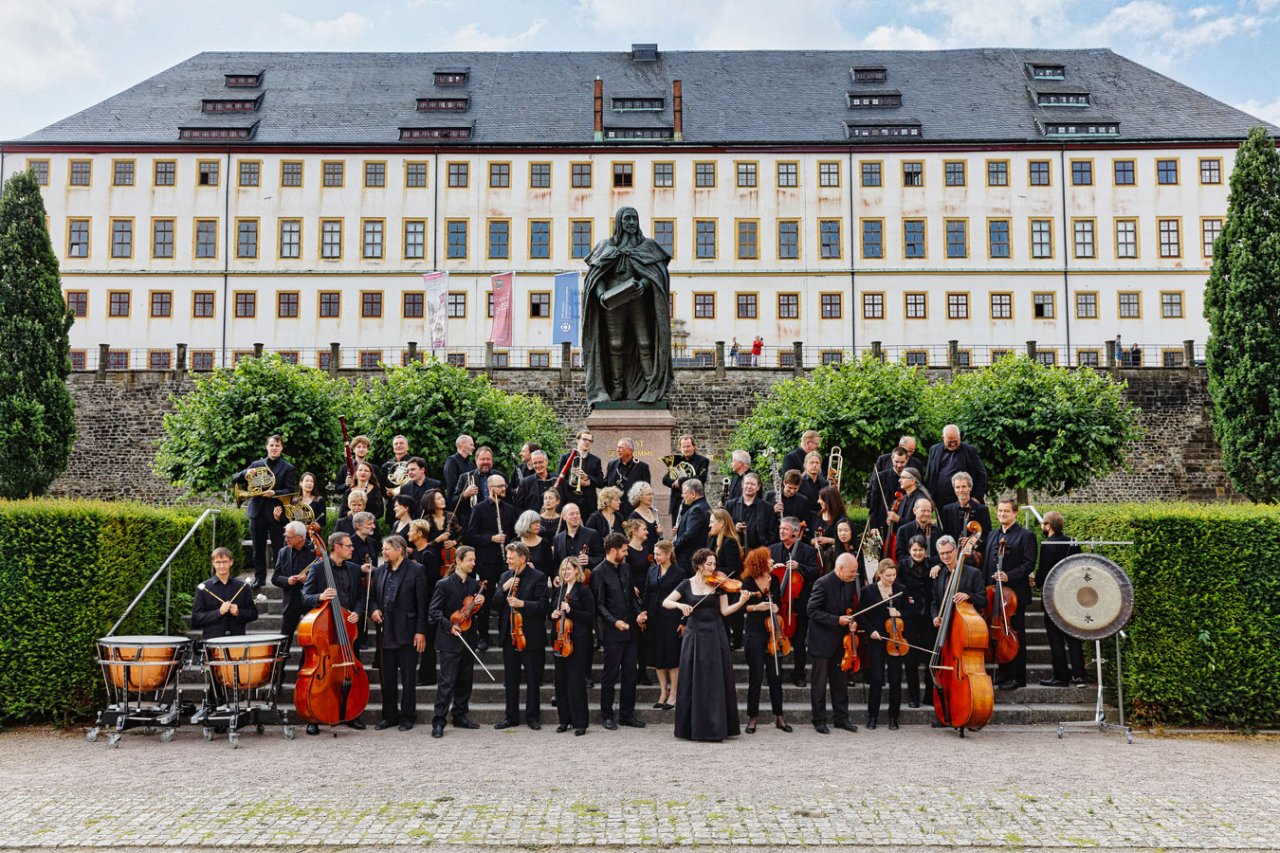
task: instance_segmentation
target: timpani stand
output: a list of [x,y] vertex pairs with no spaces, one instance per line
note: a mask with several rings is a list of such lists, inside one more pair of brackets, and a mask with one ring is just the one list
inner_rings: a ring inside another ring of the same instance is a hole
[[189,713],[194,706],[182,704],[178,677],[190,657],[191,643],[185,636],[106,636],[97,641],[98,661],[102,671],[109,705],[98,713],[95,724],[86,733],[86,741],[96,742],[103,728],[111,730],[107,740],[108,748],[116,749],[124,731],[142,727],[147,735],[159,732],[163,743],[171,741],[184,713]]
[[191,724],[202,724],[202,736],[207,741],[212,740],[216,730],[226,729],[231,748],[238,748],[240,731],[251,726],[261,735],[267,726],[281,725],[284,738],[292,740],[295,734],[294,726],[288,722],[288,712],[278,705],[280,677],[288,657],[287,638],[279,634],[246,634],[205,640],[201,654],[201,662],[206,681],[203,707],[191,717]]

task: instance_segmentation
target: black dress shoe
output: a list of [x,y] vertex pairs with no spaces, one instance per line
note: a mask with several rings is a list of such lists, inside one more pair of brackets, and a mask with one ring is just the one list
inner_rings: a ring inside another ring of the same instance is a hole
[[754,721],[748,723],[744,730],[745,734],[755,734],[757,730],[757,723]]
[[348,723],[344,724],[351,729],[360,730],[365,730],[367,727],[365,723],[358,718],[346,722]]
[[898,718],[895,716],[891,716],[889,719],[889,726],[888,726],[890,730],[898,730],[899,728]]
[[921,703],[917,700],[912,700],[908,702],[908,707],[912,709],[917,709],[921,707]]
[[406,721],[399,724],[398,729],[400,731],[408,731],[413,729],[415,723]]
[[453,719],[453,725],[456,727],[466,729],[479,729],[480,725],[466,717]]
[[780,730],[786,733],[792,733],[793,729],[791,725],[781,720],[777,720],[779,721],[775,721],[775,727]]
[[568,724],[561,723],[556,728],[556,733],[563,733],[572,727]]
[[475,651],[479,653],[485,652],[489,649],[489,645],[485,640],[481,639],[476,643],[475,647]]
[[444,729],[445,727],[443,722],[433,722],[431,736],[434,738],[442,738],[444,734]]
[[867,720],[866,727],[869,730],[873,730],[877,728],[878,722],[876,716],[869,716]]
[[611,718],[604,719],[603,725],[605,729],[610,731],[618,729],[618,724],[615,720]]
[[383,731],[397,724],[396,722],[384,719],[377,723],[374,728],[378,731]]
[[581,736],[585,734],[587,730],[583,729],[575,729],[575,736]]
[[847,721],[843,723],[836,724],[836,728],[850,732],[857,732],[858,728],[857,725]]
[[320,732],[318,724],[311,723],[306,726],[306,734],[314,736],[319,735]]
[[1001,682],[996,685],[996,688],[1000,690],[1011,690],[1016,689],[1020,686],[1016,680],[1010,679],[1005,681]]
[[541,730],[542,726],[540,722],[536,721],[532,721],[528,723],[528,727],[532,730],[536,731]]
[[508,718],[505,718],[494,725],[494,728],[499,730],[512,728],[518,725],[517,723]]
[[824,723],[814,723],[813,726],[816,732],[820,734],[826,735],[830,733],[828,726]]
[[633,718],[620,719],[620,725],[635,728],[644,728],[647,724],[642,720],[633,717]]
[[662,710],[669,711],[674,709],[674,704],[670,703],[663,703]]
[[653,709],[658,710],[662,710],[664,707],[664,703],[659,702],[655,702],[652,706]]
[[1039,680],[1039,685],[1046,687],[1065,687],[1070,686],[1069,682],[1060,680],[1053,677],[1049,678]]

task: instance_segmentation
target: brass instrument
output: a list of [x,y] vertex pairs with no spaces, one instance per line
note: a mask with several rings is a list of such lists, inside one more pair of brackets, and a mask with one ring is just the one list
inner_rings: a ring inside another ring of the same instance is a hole
[[[477,474],[475,470],[467,472],[468,482],[467,488],[477,486],[476,478]],[[471,496],[469,503],[470,507],[474,509],[478,502],[478,497],[479,493]]]
[[387,475],[387,481],[397,487],[401,486],[409,480],[408,463],[407,459],[397,462]]
[[573,457],[569,473],[569,479],[575,484],[574,493],[579,496],[583,494],[582,485],[583,470],[581,454],[575,453]]
[[662,463],[667,466],[669,479],[676,480],[692,478],[696,477],[697,473],[693,465],[686,460],[682,460],[677,464],[675,454],[661,457]]
[[235,504],[239,508],[248,499],[259,497],[265,492],[274,488],[276,480],[274,474],[268,466],[256,466],[248,469],[245,473],[246,488],[241,489],[237,483],[233,483],[233,496]]
[[835,446],[831,448],[828,461],[829,464],[827,478],[832,487],[839,490],[843,463],[841,447]]
[[300,492],[295,492],[276,496],[283,506],[282,516],[289,521],[298,521],[308,526],[315,521],[315,514],[309,503],[300,499]]

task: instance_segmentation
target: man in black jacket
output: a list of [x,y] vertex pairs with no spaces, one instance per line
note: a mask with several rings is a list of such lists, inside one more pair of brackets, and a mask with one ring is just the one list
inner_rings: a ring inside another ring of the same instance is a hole
[[760,494],[760,477],[754,472],[747,472],[741,479],[741,496],[729,501],[726,508],[735,523],[739,538],[746,550],[762,546],[767,547],[775,541],[778,516]]
[[[491,474],[487,479],[485,489],[489,498],[478,505],[471,512],[463,541],[476,550],[478,580],[488,583],[489,589],[494,589],[503,571],[505,544],[515,538],[514,528],[520,511],[505,499],[506,485],[503,476],[499,474]],[[495,596],[490,599],[490,604],[481,610],[477,618],[479,636],[476,651],[485,651],[488,647],[489,629]]]
[[285,545],[276,555],[272,583],[283,590],[283,603],[280,633],[286,637],[286,651],[291,647],[295,631],[300,620],[307,610],[303,600],[303,585],[308,576],[307,569],[315,560],[315,551],[308,546],[306,526],[300,522],[294,521],[287,524],[284,531]]
[[[927,459],[919,453],[917,439],[913,436],[905,435],[900,438],[896,449],[901,447],[906,455],[906,464],[916,468],[921,471],[926,471]],[[893,451],[878,456],[874,470],[881,471],[889,469],[892,465]]]
[[1017,502],[1012,499],[1001,499],[997,506],[998,529],[993,532],[986,552],[984,566],[987,586],[993,586],[999,581],[1016,594],[1019,604],[1016,613],[1008,616],[1010,626],[1019,643],[1017,654],[1011,662],[999,666],[993,680],[998,689],[1013,689],[1026,686],[1026,647],[1025,614],[1031,600],[1031,583],[1037,559],[1037,546],[1034,534],[1017,523]]
[[926,497],[920,497],[912,504],[913,519],[905,523],[899,528],[896,539],[895,554],[887,556],[892,558],[896,563],[900,563],[908,554],[910,539],[918,535],[925,538],[928,554],[928,559],[931,563],[936,562],[936,541],[944,532],[938,524],[933,523],[933,503]]
[[553,537],[553,557],[556,565],[570,558],[576,560],[585,572],[604,558],[603,542],[597,531],[583,526],[581,511],[575,504],[570,504],[562,508],[563,528]]
[[489,481],[492,475],[499,473],[493,468],[493,454],[490,448],[482,446],[475,453],[475,463],[471,469],[462,473],[449,499],[450,507],[456,507],[456,515],[460,524],[465,528],[469,522],[470,514],[474,508],[489,500]]
[[[792,449],[784,458],[781,469],[783,474],[791,470],[797,470],[803,474],[805,467],[805,459],[810,452],[818,452],[821,444],[820,434],[814,430],[807,430],[802,435],[799,447]],[[820,455],[819,468],[823,468],[821,456]]]
[[382,659],[381,666],[382,718],[375,728],[381,731],[396,724],[401,732],[413,729],[416,716],[416,677],[419,654],[425,650],[428,615],[427,587],[422,565],[407,559],[409,546],[402,537],[392,535],[382,542],[384,562],[376,570],[370,604],[373,622],[382,625]]
[[[681,435],[678,441],[679,454],[674,463],[687,462],[693,469],[693,476],[682,476],[672,479],[670,470],[663,476],[662,483],[670,488],[669,511],[673,522],[682,499],[682,487],[689,479],[696,479],[705,486],[709,475],[709,460],[697,452],[693,435]],[[692,573],[690,568],[685,574]]]
[[[463,475],[476,469],[476,462],[470,457],[475,450],[475,443],[470,435],[459,435],[455,441],[456,453],[446,459],[443,466],[443,473],[445,484],[446,494],[453,496],[458,489],[459,482]],[[451,498],[451,504],[456,502],[456,498]]]
[[[809,624],[808,607],[814,583],[819,578],[818,556],[815,548],[800,540],[800,519],[789,516],[782,519],[779,529],[780,541],[769,547],[773,564],[790,570],[791,580],[784,572],[783,579],[782,601],[778,602],[782,617],[789,621],[794,617],[795,629],[792,637],[793,659],[793,683],[797,686],[804,686],[806,682],[806,638]],[[791,582],[797,579],[802,581],[799,597],[792,599],[789,593]]]
[[743,478],[751,471],[752,458],[750,453],[744,450],[734,450],[731,457],[731,468],[732,472],[725,506],[727,507],[729,502],[742,498]]
[[[1061,687],[1070,685],[1083,685],[1087,683],[1082,642],[1078,638],[1068,635],[1046,613],[1044,621],[1053,669],[1051,677],[1041,680],[1040,685],[1048,687]],[[1071,542],[1071,538],[1064,534],[1064,517],[1056,511],[1049,511],[1043,516],[1041,527],[1045,535],[1040,546],[1040,554],[1035,575],[1035,585],[1042,589],[1050,570],[1066,557],[1081,553],[1080,547]]]
[[[422,516],[421,499],[429,491],[433,489],[440,489],[443,485],[438,481],[427,477],[426,470],[426,462],[423,458],[415,456],[409,459],[407,467],[409,479],[399,487],[399,495],[408,497],[414,501],[414,508],[411,512],[414,519]],[[390,497],[390,488],[388,494],[388,513],[394,520],[394,498]]]
[[[957,540],[962,548],[968,535],[966,529],[968,522],[977,521],[981,529],[981,542],[987,543],[992,526],[989,507],[972,498],[973,478],[966,472],[960,472],[952,476],[952,487],[957,497],[956,501],[943,507],[940,513],[941,522],[944,532]],[[975,551],[974,562],[980,565],[986,549],[985,543]]]
[[[499,628],[504,667],[504,684],[506,711],[504,719],[494,726],[497,730],[518,726],[520,688],[522,681],[526,689],[525,721],[531,729],[540,730],[540,689],[545,667],[547,602],[547,577],[529,564],[530,551],[522,542],[515,541],[505,547],[508,570],[502,574],[495,597],[499,611]],[[521,614],[525,648],[519,651],[515,646],[512,634],[512,615]]]
[[813,660],[813,677],[811,689],[812,721],[816,732],[828,735],[826,699],[827,689],[830,684],[834,727],[855,733],[858,727],[849,720],[848,676],[841,668],[844,635],[856,628],[855,618],[850,614],[857,609],[856,579],[858,568],[857,557],[846,552],[837,558],[834,569],[815,583],[807,608],[809,631],[807,641],[808,651]]
[[[645,623],[648,614],[639,611],[638,599],[626,557],[628,547],[626,537],[618,533],[610,533],[604,540],[605,559],[593,568],[590,584],[600,620],[603,660],[601,691],[601,714],[605,729],[614,730],[620,725],[641,728],[646,724],[635,715],[635,698],[637,677],[636,646],[639,627]],[[614,686],[621,678],[621,693],[616,720],[614,714]]]
[[893,506],[895,493],[900,489],[900,476],[906,465],[909,456],[903,448],[897,447],[889,455],[892,462],[888,468],[876,471],[869,480],[864,502],[868,509],[868,525],[872,528],[880,531],[883,542],[887,548],[889,539],[890,525],[887,517]]
[[[366,596],[361,587],[363,574],[360,565],[351,560],[353,547],[350,535],[340,532],[329,535],[328,548],[335,586],[327,586],[323,560],[315,560],[309,568],[302,590],[302,603],[306,613],[318,607],[325,601],[335,600],[335,606],[350,611],[348,621],[357,625],[362,621],[365,610]],[[359,730],[366,729],[365,725],[358,717],[345,723],[348,727]],[[319,735],[319,726],[311,722],[306,728],[307,735]],[[353,644],[356,652],[361,648],[358,636]]]
[[[623,495],[620,513],[624,520],[629,518],[633,509],[629,501],[629,497],[632,487],[639,482],[651,483],[651,475],[649,465],[635,457],[635,445],[632,439],[624,437],[617,441],[617,458],[608,463],[605,478],[605,485],[617,487],[622,490]],[[541,504],[535,510],[540,510]]]
[[766,496],[766,500],[773,505],[774,512],[782,518],[793,517],[806,526],[801,531],[801,537],[806,543],[812,538],[808,526],[812,518],[815,507],[801,491],[802,472],[793,470],[782,476],[782,495],[778,496],[771,492]]
[[682,488],[683,509],[678,511],[679,521],[675,532],[674,545],[676,562],[687,578],[693,575],[692,556],[698,549],[707,547],[711,510],[705,497],[703,483],[697,479],[686,479]]
[[941,442],[932,446],[929,451],[927,466],[928,477],[923,484],[938,506],[944,506],[958,499],[950,484],[955,473],[966,472],[972,477],[972,497],[981,503],[985,500],[987,489],[987,471],[976,448],[969,444],[962,442],[959,427],[950,423],[943,429]]
[[192,628],[200,629],[205,640],[226,636],[240,636],[246,633],[245,625],[258,619],[258,611],[254,602],[251,584],[230,576],[233,560],[231,551],[223,546],[212,551],[211,560],[215,575],[199,584],[193,598]]
[[253,584],[255,592],[266,584],[266,571],[270,556],[276,554],[284,545],[283,536],[284,532],[283,507],[275,495],[292,493],[298,491],[298,476],[295,468],[282,457],[283,445],[281,435],[272,435],[266,441],[266,457],[253,461],[250,466],[234,475],[233,482],[247,485],[247,474],[251,469],[265,467],[270,469],[275,479],[273,487],[248,500],[245,514],[250,523],[253,565],[255,578]]
[[[937,541],[938,562],[929,573],[932,579],[931,612],[935,628],[941,629],[941,615],[945,605],[945,593],[959,562],[960,550],[954,538],[944,535]],[[954,603],[969,602],[981,616],[986,604],[985,592],[986,588],[981,569],[969,562],[970,555],[966,554],[963,572],[953,597]]]
[[[557,464],[557,478],[560,471],[565,471],[565,478],[560,482],[559,489],[562,506],[569,503],[575,503],[587,516],[598,507],[597,490],[605,486],[604,467],[599,457],[590,452],[594,440],[591,431],[583,430],[577,436],[575,447],[572,451],[561,455]],[[581,459],[581,473],[571,473],[576,466],[571,463],[568,470],[564,467],[572,455]]]
[[435,627],[438,662],[438,676],[431,737],[443,738],[446,721],[451,711],[454,727],[477,730],[480,726],[468,717],[470,700],[473,684],[474,660],[470,649],[474,649],[476,637],[474,621],[465,632],[451,622],[451,615],[462,607],[467,596],[474,596],[473,605],[484,606],[485,597],[478,581],[472,576],[475,566],[475,552],[472,547],[464,545],[457,548],[453,573],[437,583],[429,608],[428,623]]
[[520,481],[514,502],[522,510],[540,513],[543,506],[543,495],[554,486],[555,478],[548,472],[548,457],[544,450],[538,449],[530,453],[529,469],[530,473]]

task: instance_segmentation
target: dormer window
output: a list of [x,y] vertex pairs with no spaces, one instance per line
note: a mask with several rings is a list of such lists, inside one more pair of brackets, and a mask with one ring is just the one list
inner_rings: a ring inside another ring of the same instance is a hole
[[254,112],[258,110],[264,97],[260,94],[257,98],[247,99],[202,99],[202,112],[209,113],[221,113]]
[[248,127],[179,127],[180,139],[184,141],[223,141],[246,140],[252,138],[258,126],[256,122]]
[[264,72],[261,71],[255,74],[229,74],[225,75],[225,86],[228,88],[257,88],[261,85]]
[[867,92],[847,92],[848,109],[869,109],[902,107],[902,98],[900,92],[895,91]]
[[1036,63],[1028,65],[1028,69],[1030,76],[1033,80],[1051,80],[1060,81],[1065,79],[1065,66],[1057,64],[1047,64]]
[[467,111],[469,107],[469,97],[457,97],[455,98],[417,98],[417,111]]
[[1044,107],[1090,107],[1091,101],[1089,93],[1060,93],[1038,92],[1036,96],[1037,105]]
[[460,86],[466,84],[469,76],[469,69],[441,69],[434,72],[433,78],[435,86]]
[[400,128],[400,141],[427,140],[466,140],[471,138],[472,130],[470,126],[452,127]]
[[887,79],[887,72],[885,66],[862,66],[852,68],[852,78],[854,83],[884,83]]
[[673,129],[668,127],[652,127],[650,128],[607,128],[604,133],[605,138],[611,140],[635,140],[639,139],[660,140],[673,140]]
[[625,111],[663,111],[666,100],[662,97],[614,97],[612,101],[612,110],[620,112]]
[[1089,122],[1050,122],[1042,124],[1044,136],[1114,136],[1119,134],[1119,121],[1091,121]]
[[903,138],[922,138],[922,126],[917,122],[883,123],[863,123],[845,122],[847,136],[852,140],[862,140],[888,137]]

